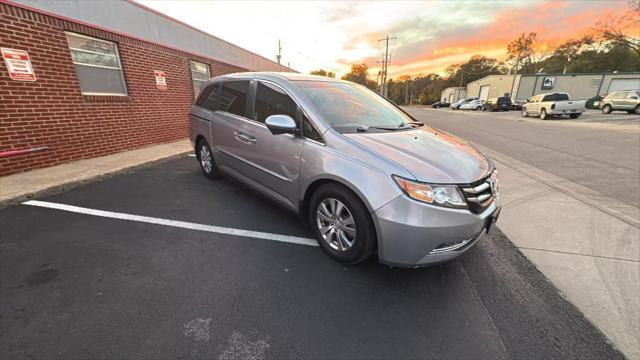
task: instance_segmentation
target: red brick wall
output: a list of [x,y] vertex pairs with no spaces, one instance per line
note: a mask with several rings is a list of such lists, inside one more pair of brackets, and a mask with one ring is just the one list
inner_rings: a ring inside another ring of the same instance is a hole
[[[36,168],[46,167],[69,161],[105,155],[158,143],[169,142],[188,136],[188,113],[194,97],[188,60],[195,60],[211,64],[211,76],[241,71],[245,69],[112,33],[0,3],[0,46],[28,51],[37,78],[36,82],[11,81],[3,61],[0,67],[0,151],[47,146],[49,150],[14,157],[0,158],[0,176]],[[128,97],[82,96],[64,32],[66,30],[112,41],[117,43],[128,93]],[[165,71],[168,90],[164,91],[156,89],[153,69]]]

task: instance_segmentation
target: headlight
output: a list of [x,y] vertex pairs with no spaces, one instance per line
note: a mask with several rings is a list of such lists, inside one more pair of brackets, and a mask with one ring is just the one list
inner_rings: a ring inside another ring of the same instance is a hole
[[415,200],[435,205],[456,208],[466,208],[467,206],[457,185],[442,185],[421,183],[405,179],[394,175],[393,178],[400,188],[410,197]]

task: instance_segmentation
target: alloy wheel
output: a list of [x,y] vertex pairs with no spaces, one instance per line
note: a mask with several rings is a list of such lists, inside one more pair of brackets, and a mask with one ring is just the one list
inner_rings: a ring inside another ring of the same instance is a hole
[[212,163],[212,158],[211,153],[208,147],[209,146],[207,146],[203,144],[200,148],[200,160],[202,167],[205,172],[209,174],[211,173],[213,168]]
[[316,213],[316,222],[320,233],[324,241],[333,249],[339,251],[347,251],[351,249],[355,242],[356,238],[356,228],[354,219],[350,211],[341,201],[334,198],[326,198],[319,203]]

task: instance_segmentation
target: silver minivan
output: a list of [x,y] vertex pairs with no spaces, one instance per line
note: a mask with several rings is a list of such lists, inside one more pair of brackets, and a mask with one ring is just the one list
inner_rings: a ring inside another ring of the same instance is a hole
[[289,73],[239,73],[212,78],[205,83],[190,114],[190,137],[203,173],[209,179],[219,179],[223,174],[245,184],[307,220],[322,248],[333,258],[346,263],[358,263],[376,253],[380,262],[391,266],[416,267],[449,261],[462,254],[476,243],[492,228],[500,212],[497,171],[492,161],[465,142],[451,135],[420,123],[394,104],[363,86],[330,78]]

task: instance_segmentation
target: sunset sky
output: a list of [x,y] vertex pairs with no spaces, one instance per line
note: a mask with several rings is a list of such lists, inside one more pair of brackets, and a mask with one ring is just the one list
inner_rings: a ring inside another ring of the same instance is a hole
[[389,68],[390,77],[408,74],[443,72],[448,65],[464,61],[476,53],[502,60],[505,56],[506,44],[524,32],[537,32],[544,46],[552,46],[565,40],[587,34],[597,21],[608,15],[618,15],[629,10],[627,0],[589,1],[420,1],[360,1],[327,2],[261,1],[252,2],[234,1],[179,1],[137,0],[138,2],[275,61],[278,39],[282,40],[284,64],[304,73],[320,68],[336,72],[340,76],[347,71],[351,63],[367,63],[373,77],[377,72],[384,48],[378,40],[387,34],[399,38],[391,43],[391,64]]

